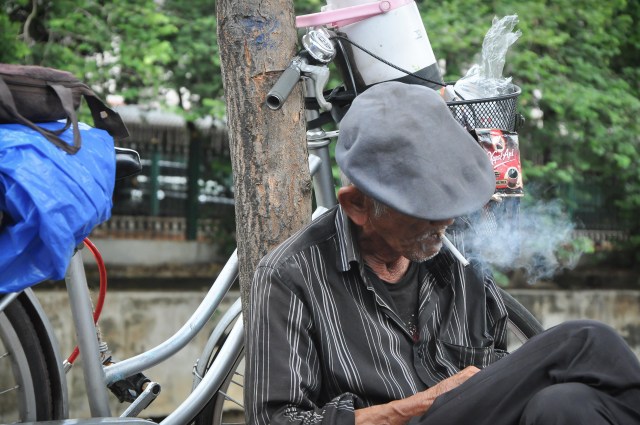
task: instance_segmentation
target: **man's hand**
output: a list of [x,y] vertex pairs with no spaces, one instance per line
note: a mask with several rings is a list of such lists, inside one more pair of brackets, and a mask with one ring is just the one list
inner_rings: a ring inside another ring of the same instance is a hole
[[434,386],[414,396],[423,396],[428,403],[428,407],[430,407],[436,397],[449,391],[459,386],[481,370],[474,366],[468,366],[468,367],[454,375],[440,382]]
[[404,399],[394,401],[386,404],[355,410],[355,421],[356,425],[402,425],[409,421],[413,416],[417,416],[423,414],[430,408],[437,397],[457,387],[479,372],[479,369],[473,366],[469,366],[456,374],[440,382],[434,386],[424,391]]

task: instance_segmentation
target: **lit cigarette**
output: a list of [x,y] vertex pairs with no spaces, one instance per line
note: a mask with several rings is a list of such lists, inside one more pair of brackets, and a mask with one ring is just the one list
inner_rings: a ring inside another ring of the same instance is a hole
[[442,241],[443,243],[449,250],[462,264],[465,267],[469,265],[469,261],[463,256],[453,244],[454,243],[450,242],[446,235],[442,235]]

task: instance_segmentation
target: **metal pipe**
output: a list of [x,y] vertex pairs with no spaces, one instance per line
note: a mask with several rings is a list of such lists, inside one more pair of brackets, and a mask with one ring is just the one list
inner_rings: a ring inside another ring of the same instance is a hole
[[13,301],[19,296],[20,292],[16,292],[12,293],[9,293],[4,296],[0,301],[0,312],[4,311],[5,308]]
[[330,142],[328,139],[325,143],[318,143],[318,140],[312,144],[309,144],[309,150],[321,159],[322,163],[318,172],[313,176],[313,180],[317,203],[317,205],[330,208],[337,204],[337,198],[335,192],[335,186],[331,166],[331,161],[328,147]]
[[[330,208],[337,204],[337,198],[335,194],[335,185],[333,179],[329,149],[330,139],[326,132],[320,128],[307,131],[307,145],[310,153],[318,157],[321,161],[317,172],[312,172],[316,203],[319,206]],[[306,78],[303,85],[305,96],[310,97],[317,97],[317,87],[312,79]],[[316,110],[311,110],[307,109],[305,112],[307,122],[319,117],[320,113]]]
[[194,369],[194,377],[193,388],[195,388],[201,381],[206,371],[206,367],[211,354],[217,345],[224,332],[227,328],[241,313],[241,300],[239,297],[225,313],[213,330],[201,355]]
[[191,422],[193,419],[220,388],[228,374],[233,365],[235,360],[242,350],[244,344],[243,331],[243,321],[241,316],[236,322],[211,367],[201,382],[187,398],[168,416],[159,424],[163,425],[182,425]]
[[105,383],[105,375],[101,361],[98,339],[93,318],[93,310],[81,254],[78,250],[72,257],[65,279],[70,302],[71,311],[76,329],[78,344],[82,358],[84,381],[92,417],[110,417],[111,415]]
[[308,161],[309,161],[309,165],[310,173],[312,177],[318,172],[321,166],[322,162],[322,161],[318,156],[311,154],[309,154]]
[[316,208],[316,209],[312,214],[312,220],[316,219],[317,218],[329,210],[325,207],[320,206]]
[[204,326],[212,315],[234,281],[238,273],[238,258],[236,249],[227,262],[202,302],[187,322],[172,336],[159,345],[145,352],[114,364],[105,369],[107,384],[111,384],[134,374],[140,372],[158,364],[170,357],[184,347]]

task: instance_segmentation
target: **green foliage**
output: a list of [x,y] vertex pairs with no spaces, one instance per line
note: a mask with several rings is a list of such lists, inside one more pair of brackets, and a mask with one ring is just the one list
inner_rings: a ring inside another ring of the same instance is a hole
[[[545,188],[545,197],[562,197],[574,213],[579,214],[586,204],[603,212],[615,208],[615,220],[636,235],[640,233],[640,168],[638,158],[640,145],[640,3],[636,0],[499,0],[444,0],[436,4],[420,0],[418,4],[436,56],[446,62],[445,81],[456,81],[478,60],[483,39],[494,16],[517,14],[522,35],[508,53],[504,74],[521,87],[520,112],[527,118],[524,127],[519,130],[526,186],[536,185]],[[177,109],[189,118],[210,114],[220,117],[224,115],[223,91],[217,42],[214,0],[109,0],[0,0],[0,61],[5,62],[43,65],[69,70],[92,85],[104,97],[109,94],[122,95],[127,103],[144,103]],[[326,0],[294,0],[296,14],[317,13]],[[170,105],[166,101],[169,90],[176,94],[177,101]]]
[[326,5],[326,1],[322,0],[293,0],[296,15],[301,15],[315,13],[320,12],[322,6]]
[[10,20],[9,16],[0,13],[0,45],[3,46],[0,50],[0,62],[5,63],[12,63],[19,62],[22,57],[26,56],[29,52],[28,46],[21,40],[19,34],[21,34],[21,26],[17,23]]
[[36,1],[0,0],[0,6],[7,15],[0,15],[3,46],[0,59],[5,62],[39,65],[68,70],[88,83],[104,97],[111,93],[123,96],[126,104],[142,103],[170,107],[165,96],[170,90],[176,94],[175,108],[191,118],[214,113],[221,116],[222,84],[216,37],[215,5],[213,0],[194,0],[187,3],[176,0],[157,1],[151,0],[113,0],[109,1],[89,0],[79,2],[68,0],[42,0]]
[[170,71],[173,85],[181,96],[188,92],[196,96],[190,100],[196,104],[190,110],[192,118],[204,115],[225,116],[222,80],[220,73],[220,63],[217,39],[217,27],[214,2],[210,0],[201,0],[185,2],[178,0],[171,0],[164,3],[165,10],[179,30],[169,40],[175,52],[167,67]]
[[583,236],[573,238],[566,244],[559,247],[556,254],[560,266],[571,269],[575,267],[580,258],[585,254],[593,254],[595,251],[595,245],[592,240]]
[[496,268],[495,267],[492,271],[493,276],[495,283],[501,287],[508,287],[510,284],[510,278],[505,273],[500,270]]
[[530,0],[524,1],[506,0],[490,2],[471,0],[448,0],[433,8],[424,1],[420,7],[436,57],[446,60],[446,81],[456,81],[477,59],[483,38],[494,16],[517,14],[522,37],[509,50],[504,73],[522,88],[520,111],[527,119],[524,127],[519,130],[526,186],[533,184],[545,187],[547,196],[565,198],[577,214],[582,207],[576,200],[597,199],[599,203],[588,205],[604,212],[615,208],[619,226],[629,229],[634,233],[640,232],[640,169],[638,157],[640,141],[640,70],[640,4],[633,0],[615,0],[607,2],[596,0]]

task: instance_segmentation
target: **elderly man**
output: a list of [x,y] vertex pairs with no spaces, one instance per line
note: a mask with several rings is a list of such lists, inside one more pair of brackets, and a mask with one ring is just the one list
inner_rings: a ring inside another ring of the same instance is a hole
[[457,217],[479,210],[494,193],[495,179],[489,160],[481,148],[453,118],[443,100],[432,89],[389,82],[372,87],[356,98],[343,120],[335,156],[340,167],[352,183],[338,191],[339,204],[265,257],[256,271],[251,296],[251,314],[248,320],[246,400],[247,417],[250,424],[403,424],[407,422],[438,425],[565,424],[640,424],[640,364],[619,336],[602,324],[586,321],[565,323],[536,337],[508,356],[505,348],[507,312],[490,274],[476,262],[465,268],[442,244],[442,237]]

